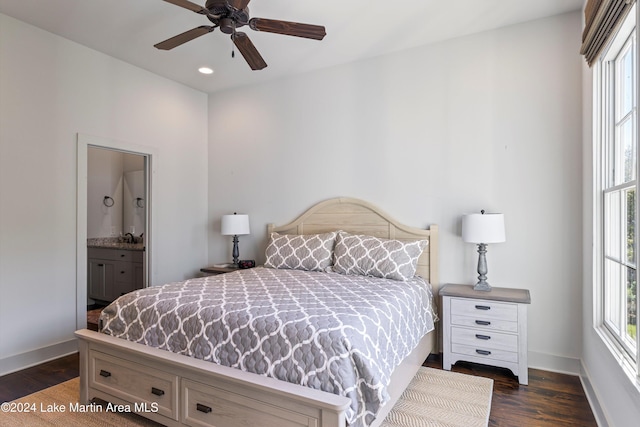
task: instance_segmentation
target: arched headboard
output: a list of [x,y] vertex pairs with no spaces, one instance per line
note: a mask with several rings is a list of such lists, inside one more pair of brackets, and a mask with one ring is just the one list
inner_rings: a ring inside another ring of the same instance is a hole
[[267,231],[269,236],[273,231],[282,234],[314,234],[338,230],[342,230],[354,234],[363,234],[388,239],[394,239],[404,241],[427,239],[429,243],[418,261],[417,273],[430,282],[436,295],[438,287],[438,225],[430,225],[429,229],[420,229],[401,224],[379,209],[367,202],[352,198],[334,198],[319,203],[313,206],[293,221],[287,224],[279,226],[268,224]]

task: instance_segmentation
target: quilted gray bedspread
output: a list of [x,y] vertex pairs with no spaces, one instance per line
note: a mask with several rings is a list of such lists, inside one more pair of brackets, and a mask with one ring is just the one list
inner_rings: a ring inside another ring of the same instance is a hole
[[431,306],[431,286],[419,277],[406,282],[360,276],[351,276],[331,273],[255,268],[217,276],[213,276],[139,290],[121,297],[104,310],[101,317],[102,332],[128,340],[255,373],[349,397],[353,401],[346,416],[350,426],[368,426],[388,399],[387,387],[393,370],[415,347],[423,336],[434,328]]

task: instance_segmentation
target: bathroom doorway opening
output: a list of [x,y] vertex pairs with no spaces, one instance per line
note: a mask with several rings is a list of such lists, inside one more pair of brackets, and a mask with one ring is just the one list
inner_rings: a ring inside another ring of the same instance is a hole
[[141,278],[142,288],[151,285],[151,269],[153,256],[152,185],[151,179],[153,166],[154,149],[110,139],[78,134],[77,145],[78,150],[77,209],[77,305],[76,322],[78,330],[87,327],[87,308],[104,303],[90,298],[88,287],[88,243],[95,247],[97,241],[101,245],[135,243],[138,251],[142,246],[142,269]]

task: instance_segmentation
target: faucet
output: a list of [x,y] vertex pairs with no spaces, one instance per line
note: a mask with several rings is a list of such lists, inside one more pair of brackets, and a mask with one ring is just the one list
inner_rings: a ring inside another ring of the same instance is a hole
[[133,234],[131,233],[127,233],[126,232],[125,237],[130,236],[127,239],[127,243],[135,243],[135,238]]

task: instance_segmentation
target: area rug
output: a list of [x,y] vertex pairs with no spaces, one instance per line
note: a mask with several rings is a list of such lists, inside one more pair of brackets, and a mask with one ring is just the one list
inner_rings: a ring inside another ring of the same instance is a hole
[[104,411],[100,413],[96,412],[80,412],[80,407],[73,406],[79,401],[79,377],[70,380],[19,399],[9,403],[3,403],[0,415],[0,426],[5,427],[85,427],[157,427],[161,425],[132,413]]
[[[488,425],[493,383],[491,379],[422,367],[419,371],[383,423],[381,427],[484,427]],[[130,413],[106,412],[79,412],[80,407],[74,406],[78,401],[80,379],[76,378],[9,403],[4,403],[0,415],[0,426],[33,427],[47,426],[74,427],[156,427],[161,425]]]
[[418,372],[386,418],[380,427],[486,427],[489,421],[493,384],[493,380],[459,373],[422,367]]

